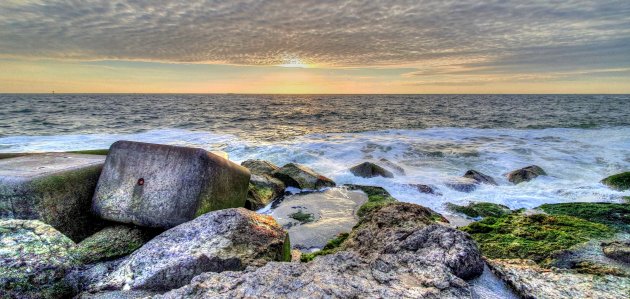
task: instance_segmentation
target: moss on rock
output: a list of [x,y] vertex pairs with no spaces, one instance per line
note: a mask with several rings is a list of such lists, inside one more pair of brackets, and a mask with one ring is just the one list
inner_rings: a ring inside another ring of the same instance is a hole
[[144,232],[138,228],[122,225],[108,227],[87,238],[77,245],[74,251],[77,260],[85,264],[114,259],[131,253],[142,246],[149,238],[150,234]]
[[357,214],[360,217],[362,217],[369,212],[377,208],[392,202],[398,201],[388,193],[384,188],[375,186],[349,185],[345,185],[351,190],[360,190],[366,193],[368,197],[368,201],[365,203],[358,209]]
[[567,249],[575,245],[589,240],[609,237],[613,235],[614,230],[604,224],[587,221],[576,217],[565,215],[547,215],[543,214],[527,215],[519,212],[497,217],[488,217],[460,229],[469,233],[478,242],[484,256],[490,258],[531,259],[545,266],[549,263],[554,252]]
[[327,243],[321,250],[311,253],[303,253],[300,258],[301,262],[308,262],[312,260],[317,256],[330,254],[336,252],[343,242],[349,237],[349,233],[341,233],[336,237],[327,242]]
[[613,189],[620,191],[622,191],[630,189],[630,170],[629,172],[625,172],[613,175],[610,176],[602,180],[601,183]]
[[630,204],[608,203],[586,203],[579,202],[575,203],[545,204],[538,208],[549,214],[554,215],[565,215],[572,216],[593,222],[601,223],[609,226],[621,231],[630,232]]
[[466,215],[473,218],[480,217],[499,217],[513,212],[506,206],[498,204],[485,202],[472,202],[465,206],[448,203],[446,205],[448,210]]

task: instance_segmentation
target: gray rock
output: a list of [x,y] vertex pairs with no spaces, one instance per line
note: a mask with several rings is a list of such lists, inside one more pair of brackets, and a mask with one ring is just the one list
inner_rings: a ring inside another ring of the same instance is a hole
[[242,270],[250,265],[261,265],[269,261],[290,260],[290,248],[288,235],[276,222],[272,217],[257,214],[242,207],[211,212],[162,233],[137,250],[121,263],[118,268],[104,279],[90,288],[91,291],[106,290],[168,290],[188,284],[194,276],[204,272],[219,272],[233,270]]
[[327,187],[335,187],[335,182],[328,178],[315,172],[306,166],[294,163],[290,163],[285,165],[281,168],[273,172],[273,176],[282,181],[285,185],[301,189],[307,189],[316,190]]
[[79,241],[97,231],[104,226],[104,222],[89,213],[93,195],[104,161],[104,156],[58,153],[50,153],[25,156],[0,160],[0,218],[9,219],[37,219],[52,226],[75,241]]
[[474,180],[469,178],[452,178],[445,183],[446,186],[454,190],[461,192],[471,192],[477,189],[478,185],[477,181]]
[[540,167],[535,165],[531,165],[511,172],[507,176],[509,181],[515,184],[518,184],[522,182],[526,182],[531,180],[541,175],[546,175],[546,172]]
[[581,274],[570,271],[562,271],[541,268],[532,261],[522,260],[488,260],[488,265],[497,276],[508,283],[523,298],[555,299],[562,298],[572,299],[579,298],[626,299],[630,293],[630,278],[607,275],[599,275]]
[[496,181],[491,177],[475,170],[468,170],[464,175],[463,177],[475,180],[478,183],[482,184],[497,185]]
[[283,195],[286,187],[283,182],[271,176],[265,175],[252,174],[250,180],[247,201],[245,207],[252,210],[257,210],[263,208],[277,198]]
[[204,273],[194,278],[191,284],[155,297],[160,298],[376,298],[470,298],[471,289],[464,279],[481,274],[483,262],[475,244],[468,235],[460,231],[437,224],[431,220],[432,213],[427,209],[413,204],[395,203],[377,208],[366,215],[348,239],[348,245],[335,253],[317,257],[309,263],[281,263],[271,262],[260,268],[249,268],[241,272]]
[[149,235],[138,228],[122,225],[107,227],[82,241],[77,245],[74,251],[77,260],[84,264],[88,264],[106,260],[109,260],[128,255],[140,247],[149,239]]
[[601,244],[602,250],[604,254],[610,258],[626,263],[630,264],[630,239],[625,241],[621,241],[605,242]]
[[150,227],[171,228],[210,211],[245,206],[250,175],[247,169],[202,149],[124,141],[118,141],[111,146],[93,200],[93,210],[104,219]]
[[407,185],[415,189],[419,192],[429,194],[437,195],[441,195],[441,193],[437,192],[434,187],[428,185],[422,184],[409,184]]
[[0,297],[5,298],[62,298],[70,295],[70,289],[64,284],[63,279],[66,273],[75,263],[71,254],[74,242],[50,226],[38,220],[0,220]]
[[[367,201],[367,195],[360,191],[350,191],[344,188],[334,188],[321,192],[316,192],[305,194],[298,194],[286,197],[273,211],[271,215],[275,218],[278,223],[288,230],[293,248],[307,250],[324,247],[328,241],[336,236],[340,233],[349,232],[358,220],[356,212],[361,205]],[[310,215],[310,221],[303,221],[299,219],[295,219],[295,213],[301,213],[301,215]]]
[[394,177],[393,173],[387,170],[380,166],[370,162],[364,162],[350,168],[350,172],[357,176],[366,178],[370,178],[378,176],[390,178]]
[[261,175],[272,175],[273,172],[279,169],[279,167],[272,163],[268,161],[262,160],[254,160],[250,159],[245,161],[241,163],[241,166],[248,168],[252,174]]
[[117,268],[124,259],[123,257],[119,259],[99,262],[91,264],[84,264],[76,266],[69,270],[64,279],[64,283],[72,289],[72,294],[79,294],[79,293],[87,290],[90,285],[94,284],[103,279]]

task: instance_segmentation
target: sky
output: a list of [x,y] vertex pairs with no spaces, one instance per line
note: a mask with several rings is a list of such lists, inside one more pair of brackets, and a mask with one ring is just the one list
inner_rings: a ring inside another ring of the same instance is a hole
[[377,0],[365,1],[264,1],[252,0],[212,1],[125,1],[1,0],[0,5],[0,92],[7,93],[217,93],[630,93],[630,1],[466,1],[462,0],[420,1]]

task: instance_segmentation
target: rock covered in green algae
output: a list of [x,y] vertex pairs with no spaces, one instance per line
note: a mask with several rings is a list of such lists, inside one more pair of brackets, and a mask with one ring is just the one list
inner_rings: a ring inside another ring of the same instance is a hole
[[248,168],[252,174],[261,175],[267,175],[271,176],[273,172],[279,169],[280,168],[276,165],[268,161],[262,160],[249,159],[241,163],[241,166]]
[[283,263],[271,262],[260,268],[251,268],[238,272],[205,273],[198,276],[188,285],[155,297],[160,298],[227,298],[242,297],[283,298],[467,298],[471,296],[471,287],[463,280],[480,274],[483,269],[483,262],[474,241],[465,233],[436,223],[433,219],[433,212],[421,206],[405,203],[390,203],[371,210],[355,228],[351,234],[345,236],[334,253],[317,257],[308,263]]
[[85,264],[114,259],[131,253],[142,246],[148,238],[147,233],[137,228],[124,225],[117,225],[115,226],[107,227],[91,236],[85,239],[77,245],[74,251],[77,260]]
[[282,181],[285,185],[301,189],[307,189],[316,190],[328,187],[333,187],[336,185],[334,181],[324,176],[317,173],[306,166],[294,163],[289,163],[273,172],[273,176]]
[[498,217],[509,214],[512,212],[507,206],[502,205],[493,203],[483,202],[472,202],[465,206],[462,206],[450,203],[446,204],[447,209],[454,212],[460,213],[473,218],[480,217]]
[[630,293],[630,278],[607,275],[593,275],[546,269],[540,267],[531,261],[521,260],[494,260],[490,259],[488,264],[494,273],[511,286],[522,298],[557,299],[563,298],[570,299],[581,298],[626,299]]
[[612,175],[602,180],[601,183],[613,189],[620,191],[624,191],[630,189],[630,172],[624,172],[618,174]]
[[371,162],[364,162],[354,166],[349,169],[351,173],[357,176],[365,178],[370,178],[379,176],[387,178],[392,178],[394,177],[393,173],[380,166],[375,164]]
[[576,202],[574,203],[544,204],[538,208],[551,215],[567,215],[577,217],[588,221],[600,223],[610,226],[618,230],[630,233],[630,204],[608,203],[599,202],[591,203]]
[[478,171],[474,170],[468,170],[463,176],[463,177],[475,180],[478,183],[482,184],[497,185],[496,181],[491,177]]
[[545,171],[540,167],[535,165],[531,165],[511,172],[507,176],[509,181],[515,184],[519,184],[520,183],[529,181],[539,176],[543,175],[547,175]]
[[69,295],[69,288],[63,283],[63,278],[66,273],[75,263],[71,254],[74,242],[50,226],[40,221],[34,220],[0,220],[0,291],[1,297],[5,298],[63,298]]
[[59,153],[30,155],[14,158],[0,160],[0,218],[17,219],[35,219],[40,220],[50,225],[75,241],[79,241],[97,231],[106,224],[89,212],[95,188],[105,159],[101,156]]
[[93,211],[103,219],[142,226],[160,228],[170,228],[193,219],[209,211],[244,206],[246,202],[250,173],[246,168],[199,148],[194,148],[126,141],[117,141],[111,147],[97,185],[92,204]]
[[530,259],[543,264],[549,264],[554,253],[558,251],[568,249],[574,245],[586,242],[591,239],[601,239],[613,236],[614,229],[600,223],[590,222],[576,217],[564,215],[549,215],[541,214],[527,215],[523,213],[514,213],[496,217],[487,217],[480,221],[472,223],[460,229],[471,234],[478,243],[485,257],[492,258],[511,258]]
[[288,235],[272,217],[258,214],[242,208],[215,211],[205,214],[193,220],[166,231],[157,236],[130,255],[114,271],[101,281],[90,288],[92,291],[105,290],[167,290],[180,287],[188,283],[194,276],[204,272],[219,272],[231,270],[241,270],[251,265],[261,265],[269,261],[288,261],[290,257],[290,247]]
[[273,177],[262,175],[252,174],[249,185],[247,200],[245,207],[252,210],[256,210],[264,207],[280,196],[284,194],[285,186],[283,182]]

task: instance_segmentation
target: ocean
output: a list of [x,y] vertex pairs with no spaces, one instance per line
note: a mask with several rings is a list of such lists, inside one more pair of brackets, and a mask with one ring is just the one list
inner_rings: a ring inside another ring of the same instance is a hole
[[[417,203],[445,213],[444,204],[448,202],[463,204],[473,200],[504,204],[512,208],[533,208],[543,203],[604,201],[617,202],[630,193],[610,190],[598,182],[607,175],[630,170],[630,95],[258,95],[88,94],[48,95],[0,95],[0,152],[62,151],[106,148],[116,140],[130,140],[197,147],[228,152],[231,160],[239,163],[247,159],[264,159],[280,165],[290,162],[302,163],[342,184],[347,183],[382,186],[400,200]],[[389,178],[360,178],[352,175],[347,168],[366,160],[376,161],[384,157],[402,167],[406,174]],[[484,185],[469,193],[452,190],[445,183],[470,169],[475,169],[494,177],[500,186]],[[533,164],[541,166],[549,175],[514,186],[505,179],[506,172]],[[442,195],[438,196],[421,193],[406,184],[426,184],[434,186]]]

